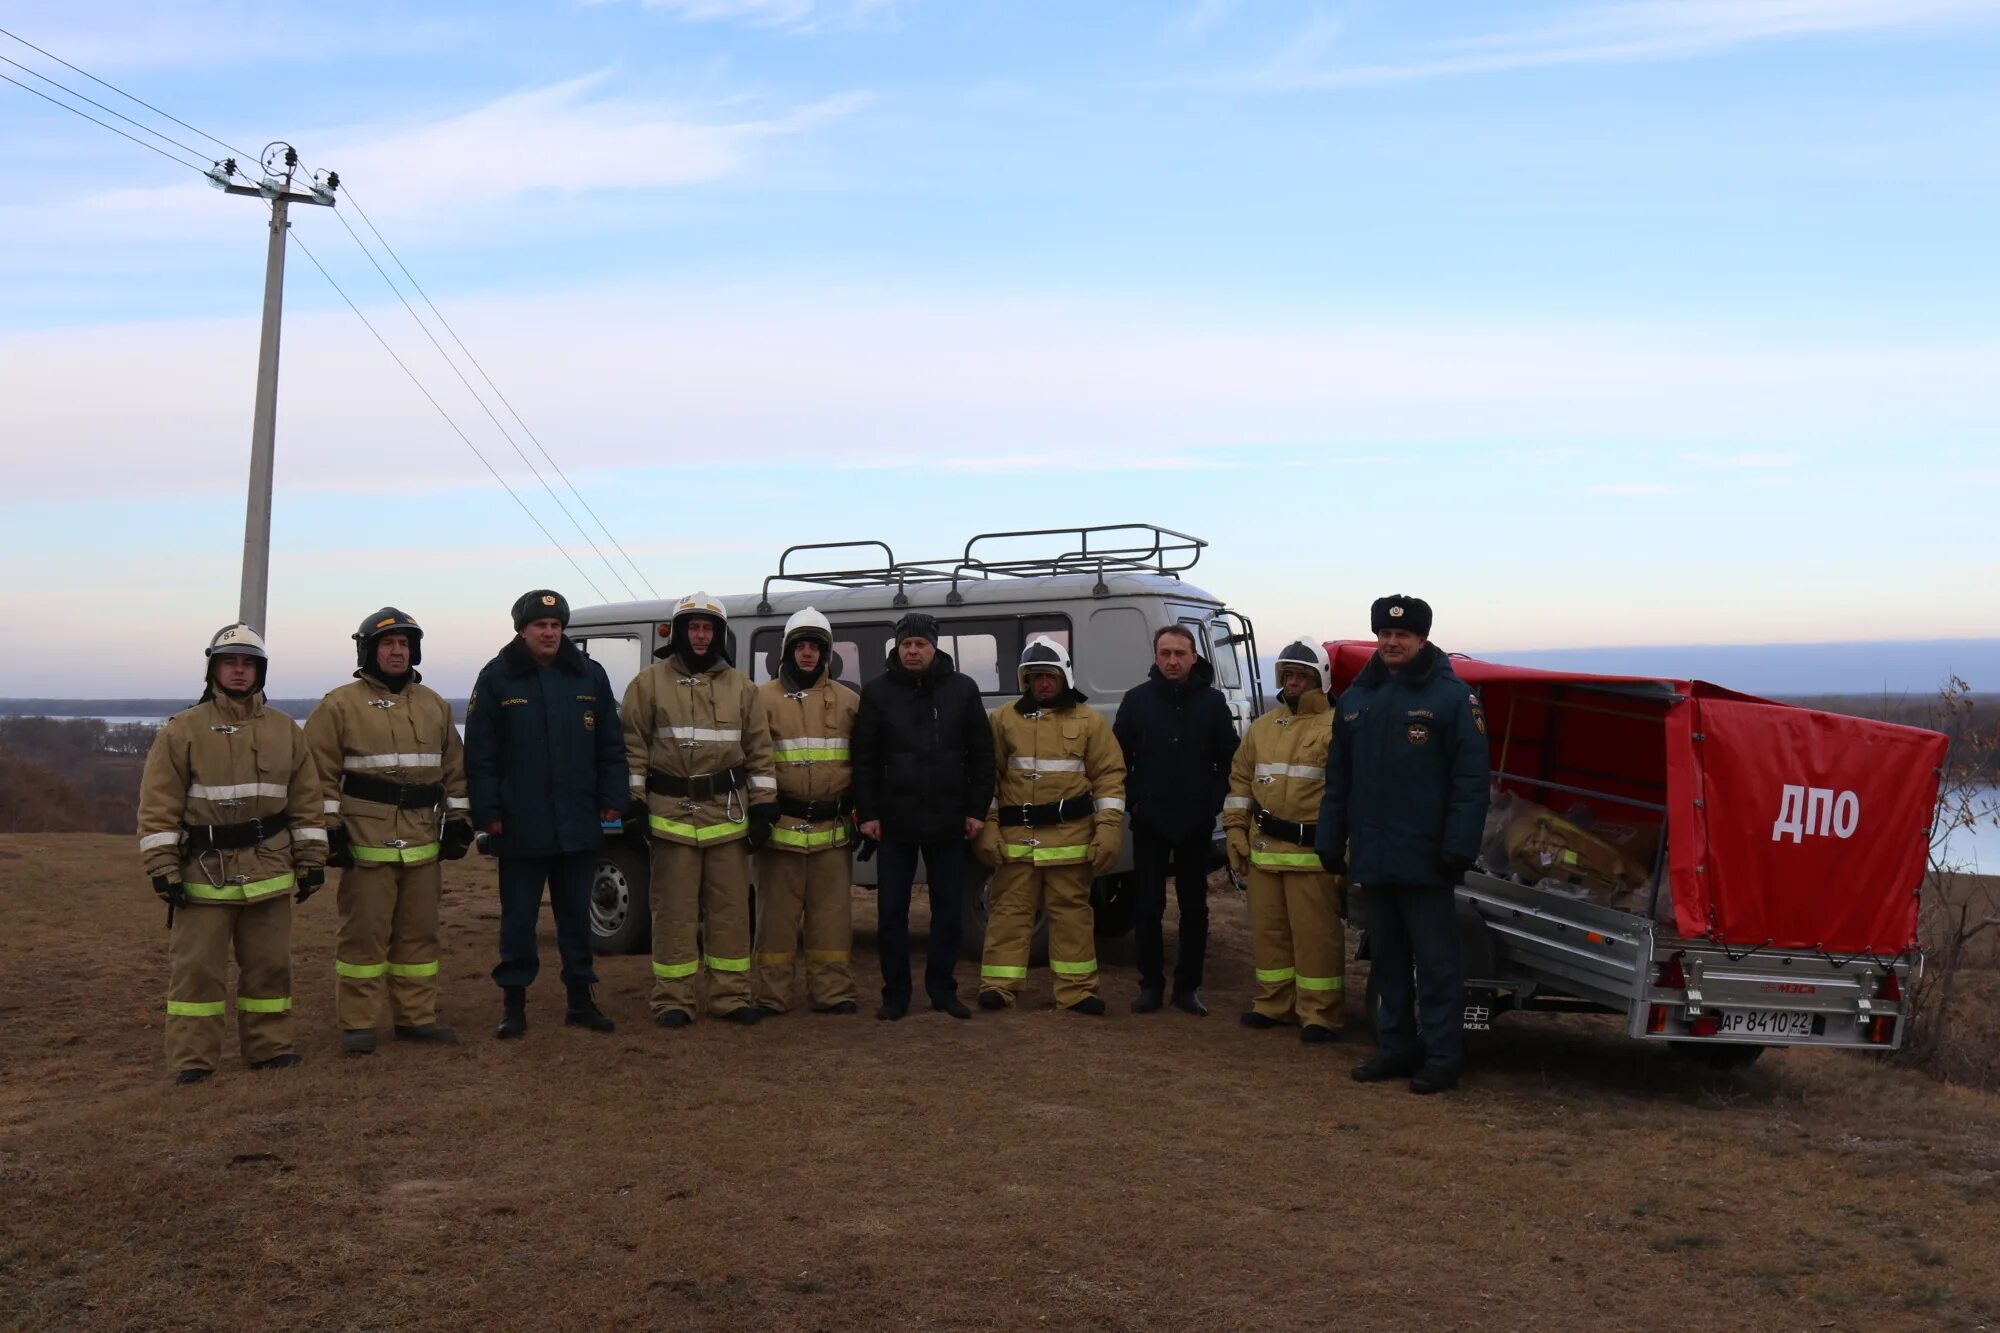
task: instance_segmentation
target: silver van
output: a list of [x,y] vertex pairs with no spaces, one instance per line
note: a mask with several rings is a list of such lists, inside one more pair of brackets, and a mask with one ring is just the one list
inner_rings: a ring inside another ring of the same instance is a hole
[[[973,536],[955,558],[903,562],[881,541],[818,543],[788,547],[759,593],[723,596],[732,660],[757,684],[774,677],[783,625],[797,609],[815,606],[834,627],[833,675],[857,690],[884,670],[893,646],[893,624],[909,608],[928,610],[941,624],[940,648],[981,687],[990,711],[1018,697],[1015,667],[1029,637],[1044,634],[1066,645],[1089,703],[1111,719],[1125,691],[1145,679],[1152,662],[1152,635],[1162,625],[1184,624],[1211,665],[1241,732],[1264,708],[1254,630],[1247,618],[1181,576],[1198,562],[1206,541],[1148,523],[988,533]],[[631,828],[607,843],[593,886],[592,921],[597,949],[610,954],[649,948],[648,863],[643,830]],[[612,603],[574,611],[568,632],[605,670],[617,695],[666,643],[673,600]],[[1130,846],[1117,865],[1094,883],[1093,902],[1099,936],[1120,935],[1131,929]],[[968,867],[965,941],[975,955],[983,943],[990,873],[976,863]],[[855,883],[873,885],[875,864],[854,864]],[[870,563],[843,564],[865,554]]]

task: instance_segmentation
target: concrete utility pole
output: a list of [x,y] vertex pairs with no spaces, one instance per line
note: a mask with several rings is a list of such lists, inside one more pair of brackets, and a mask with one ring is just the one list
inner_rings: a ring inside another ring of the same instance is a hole
[[337,173],[324,173],[324,181],[315,178],[303,192],[292,189],[299,156],[289,143],[268,144],[262,157],[263,179],[255,186],[235,183],[239,164],[229,158],[206,173],[211,182],[226,193],[270,200],[271,214],[256,393],[239,610],[239,620],[264,634],[266,625],[277,388],[288,209],[293,202],[331,207],[339,181]]

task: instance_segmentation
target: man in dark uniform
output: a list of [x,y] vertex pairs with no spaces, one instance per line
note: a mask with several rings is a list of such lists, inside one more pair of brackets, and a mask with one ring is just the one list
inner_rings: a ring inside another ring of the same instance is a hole
[[614,1023],[596,1007],[588,898],[605,823],[620,819],[629,785],[617,704],[602,666],[588,658],[564,632],[570,616],[567,601],[557,592],[540,588],[523,595],[512,608],[517,635],[480,673],[466,713],[465,758],[473,824],[485,834],[485,848],[499,858],[501,913],[500,961],[491,974],[505,996],[497,1037],[518,1037],[526,1031],[525,994],[539,971],[536,931],[544,883],[549,889],[568,997],[565,1024],[610,1033]]
[[1454,886],[1476,857],[1489,802],[1490,771],[1484,719],[1476,695],[1453,673],[1447,656],[1429,641],[1433,610],[1421,599],[1397,595],[1375,600],[1370,613],[1378,650],[1338,700],[1314,848],[1328,872],[1345,873],[1363,891],[1377,1010],[1378,1054],[1353,1069],[1354,1080],[1367,1083],[1407,1077],[1412,1093],[1427,1094],[1455,1088],[1460,1074],[1464,979],[1456,921]]

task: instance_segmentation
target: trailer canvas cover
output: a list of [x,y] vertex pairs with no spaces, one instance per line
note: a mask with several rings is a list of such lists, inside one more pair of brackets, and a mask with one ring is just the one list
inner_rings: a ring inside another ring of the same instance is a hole
[[[1834,954],[1893,954],[1915,949],[1918,897],[1948,740],[1939,733],[1771,702],[1701,681],[1543,671],[1460,657],[1451,661],[1456,674],[1480,693],[1496,770],[1516,775],[1502,784],[1538,800],[1536,779],[1665,807],[1668,881],[1678,933],[1740,947],[1822,950]],[[1373,653],[1372,643],[1330,642],[1336,693],[1351,682]]]

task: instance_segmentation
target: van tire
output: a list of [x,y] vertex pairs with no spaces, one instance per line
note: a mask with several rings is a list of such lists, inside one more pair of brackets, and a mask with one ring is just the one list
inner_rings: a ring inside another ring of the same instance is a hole
[[624,839],[607,841],[599,854],[591,886],[590,915],[593,946],[598,954],[635,954],[650,948],[649,860],[645,848]]
[[1101,876],[1094,879],[1091,892],[1094,934],[1100,939],[1122,937],[1133,930],[1135,914],[1135,878],[1128,872]]

